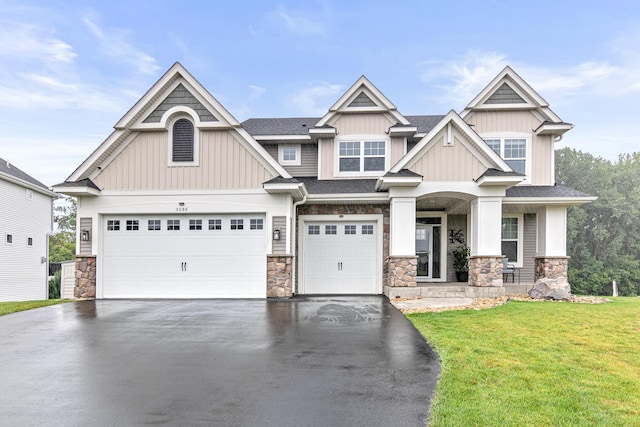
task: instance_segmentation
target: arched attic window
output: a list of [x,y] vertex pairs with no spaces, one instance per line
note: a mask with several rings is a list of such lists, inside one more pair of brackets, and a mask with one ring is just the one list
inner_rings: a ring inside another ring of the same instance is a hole
[[180,118],[174,122],[172,130],[172,162],[194,162],[195,140],[194,126],[192,122],[185,118]]

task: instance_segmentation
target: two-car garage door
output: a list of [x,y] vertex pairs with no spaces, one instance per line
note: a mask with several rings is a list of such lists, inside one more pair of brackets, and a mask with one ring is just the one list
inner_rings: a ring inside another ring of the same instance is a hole
[[264,298],[266,294],[266,240],[264,215],[211,215],[187,215],[105,216],[103,223],[102,298]]

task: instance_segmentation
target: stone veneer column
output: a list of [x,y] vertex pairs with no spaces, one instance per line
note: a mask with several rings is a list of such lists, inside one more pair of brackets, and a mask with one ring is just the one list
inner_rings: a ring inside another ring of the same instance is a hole
[[75,259],[75,278],[74,297],[79,298],[95,298],[96,294],[96,259],[95,255],[78,255]]
[[503,286],[503,271],[502,256],[471,256],[469,259],[469,285],[479,287],[499,287]]
[[417,285],[416,279],[417,273],[417,256],[388,256],[384,270],[385,274],[385,281],[386,286],[395,287],[416,287]]
[[544,256],[540,257],[535,257],[534,274],[534,283],[538,280],[544,278],[554,279],[561,277],[567,278],[568,261],[570,257],[566,256]]
[[293,255],[267,255],[267,298],[290,298],[292,295],[292,265]]

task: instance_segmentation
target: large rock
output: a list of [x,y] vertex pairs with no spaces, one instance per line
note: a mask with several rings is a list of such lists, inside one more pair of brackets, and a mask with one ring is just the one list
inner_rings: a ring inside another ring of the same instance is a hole
[[560,276],[555,278],[542,278],[537,280],[533,288],[528,293],[531,298],[536,299],[558,300],[567,301],[571,301],[571,292],[570,285],[565,277]]

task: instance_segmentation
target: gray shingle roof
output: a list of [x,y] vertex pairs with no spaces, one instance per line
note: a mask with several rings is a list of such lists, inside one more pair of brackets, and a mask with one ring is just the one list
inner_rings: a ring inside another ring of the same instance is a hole
[[402,169],[399,171],[394,173],[392,172],[388,172],[383,176],[390,177],[421,177],[423,176],[419,174],[407,169]]
[[32,177],[15,166],[4,160],[5,159],[0,158],[0,172],[42,188],[48,190],[48,187],[46,185]]
[[323,194],[362,193],[376,193],[375,189],[376,179],[350,179],[328,180],[319,180],[314,177],[296,178],[304,183],[309,194]]
[[297,183],[301,182],[298,179],[294,178],[286,178],[279,176],[276,177],[271,179],[263,183],[266,184],[287,183]]
[[86,187],[95,189],[99,191],[101,191],[101,190],[91,179],[87,178],[76,181],[68,181],[58,184],[55,185],[55,187]]
[[484,177],[491,176],[525,176],[522,174],[517,172],[511,171],[501,171],[497,169],[493,168],[489,168],[480,176],[486,176]]
[[506,197],[539,197],[543,198],[550,197],[588,197],[588,195],[584,193],[574,189],[560,185],[550,186],[537,186],[521,185],[509,188],[506,192]]
[[418,128],[418,133],[427,133],[437,125],[445,116],[443,115],[410,115],[405,117],[410,123]]

